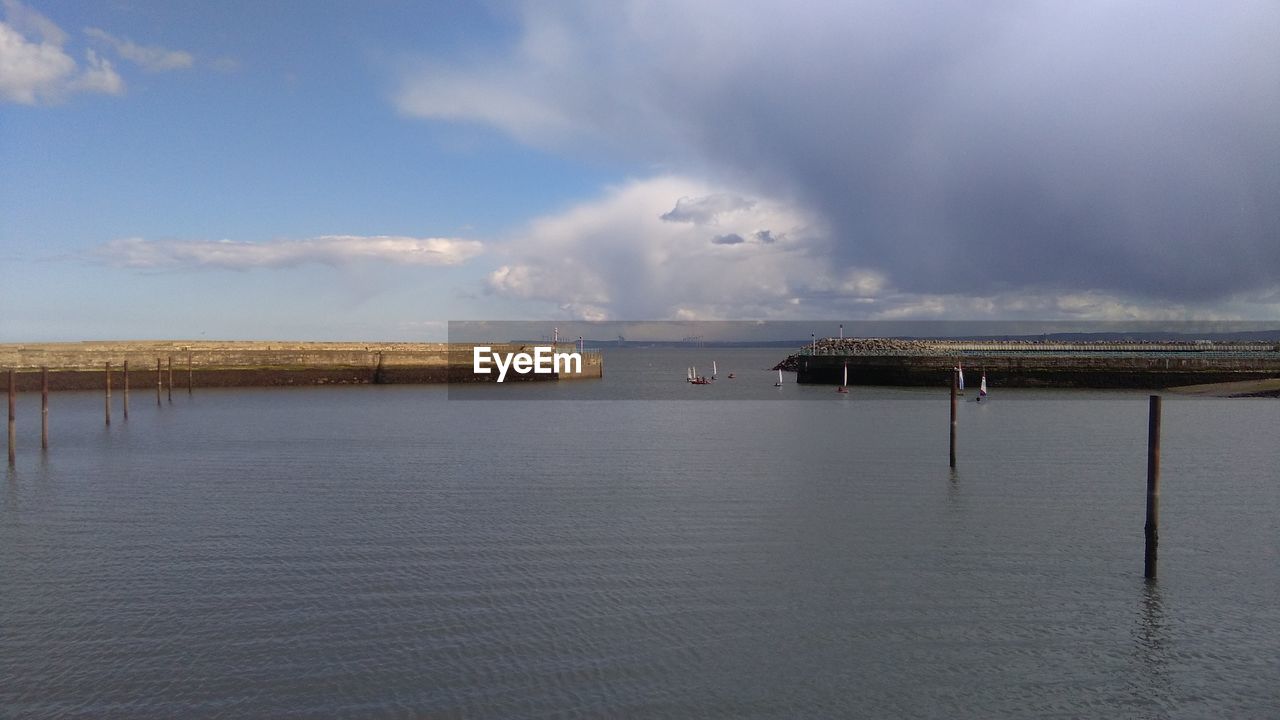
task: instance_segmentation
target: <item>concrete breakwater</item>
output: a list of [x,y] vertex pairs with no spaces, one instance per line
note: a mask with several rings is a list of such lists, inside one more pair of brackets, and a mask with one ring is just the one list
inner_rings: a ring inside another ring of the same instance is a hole
[[962,364],[971,385],[984,371],[991,385],[1009,387],[1164,388],[1196,384],[1234,382],[1280,377],[1280,347],[1275,343],[1155,342],[1112,342],[908,340],[888,338],[825,338],[803,348],[776,366],[796,373],[799,383],[840,384],[847,364],[850,385],[947,386],[954,367]]
[[[49,385],[52,390],[102,389],[108,362],[114,388],[122,388],[124,365],[127,361],[131,388],[140,389],[172,384],[174,388],[348,384],[391,384],[495,381],[497,375],[477,376],[472,373],[472,344],[424,343],[144,341],[19,344],[0,344],[0,369],[15,369],[18,390],[38,390],[41,384],[41,368],[48,368]],[[509,373],[506,379],[535,381],[598,378],[603,376],[603,359],[598,351],[583,351],[581,372],[544,375]],[[494,352],[530,352],[534,344],[492,343]],[[566,345],[559,348],[561,352],[576,350]]]

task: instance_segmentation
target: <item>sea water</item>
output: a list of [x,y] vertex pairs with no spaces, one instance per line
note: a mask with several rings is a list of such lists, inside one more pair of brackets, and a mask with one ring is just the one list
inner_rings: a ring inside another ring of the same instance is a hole
[[[937,388],[854,388],[845,396],[823,386],[774,385],[780,350],[680,350],[607,350],[604,380],[495,387],[389,386],[175,391],[172,403],[136,391],[124,421],[118,393],[109,427],[98,393],[54,393],[49,451],[39,450],[39,396],[20,397],[17,463],[0,475],[0,717],[27,718],[318,717],[1272,717],[1280,715],[1280,442],[1280,400],[1165,398],[1159,580],[1142,580],[1148,393],[993,389],[981,404],[968,394],[960,407],[958,468],[948,468],[949,400],[944,377]],[[689,364],[709,370],[714,359],[721,377],[706,387],[684,382]]]

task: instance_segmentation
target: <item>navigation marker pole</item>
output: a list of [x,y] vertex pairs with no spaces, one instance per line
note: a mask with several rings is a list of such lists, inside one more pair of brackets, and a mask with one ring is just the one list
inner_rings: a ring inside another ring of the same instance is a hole
[[1154,580],[1157,576],[1157,558],[1159,527],[1160,438],[1161,430],[1161,396],[1151,395],[1149,399],[1149,416],[1148,429],[1146,517],[1144,528],[1145,541],[1144,578]]
[[957,421],[957,398],[958,372],[954,369],[951,376],[950,397],[950,468],[956,468]]
[[42,450],[48,450],[48,417],[49,413],[48,396],[48,368],[42,365],[41,370],[42,415],[42,429],[41,438]]
[[14,369],[10,368],[8,372],[8,433],[8,462],[11,467],[15,464],[16,456],[16,382]]

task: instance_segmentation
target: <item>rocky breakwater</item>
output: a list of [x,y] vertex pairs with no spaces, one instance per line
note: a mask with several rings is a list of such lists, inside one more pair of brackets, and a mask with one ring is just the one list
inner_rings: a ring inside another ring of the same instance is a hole
[[777,367],[797,373],[798,383],[838,384],[847,364],[850,384],[948,386],[952,369],[960,363],[970,377],[985,372],[991,384],[1012,387],[1164,388],[1195,384],[1230,382],[1280,377],[1280,347],[1276,343],[1185,341],[1156,342],[1134,341],[940,340],[884,338],[825,338],[809,345],[782,361]]

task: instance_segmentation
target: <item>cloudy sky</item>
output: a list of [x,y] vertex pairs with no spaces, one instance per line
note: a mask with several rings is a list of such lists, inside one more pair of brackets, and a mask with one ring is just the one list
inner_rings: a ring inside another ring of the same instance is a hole
[[443,340],[446,320],[1280,319],[1280,4],[1271,0],[1007,2],[578,2],[376,3],[0,0],[0,342],[115,338]]

